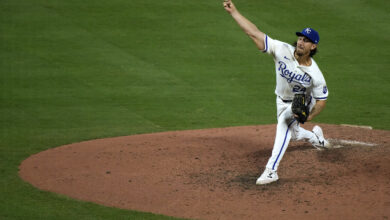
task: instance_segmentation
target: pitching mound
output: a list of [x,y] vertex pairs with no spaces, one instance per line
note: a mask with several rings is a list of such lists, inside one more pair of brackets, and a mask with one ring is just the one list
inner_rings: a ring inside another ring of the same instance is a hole
[[[329,150],[319,151],[304,142],[291,142],[278,170],[280,180],[273,184],[262,186],[255,185],[255,181],[262,171],[271,153],[276,129],[275,125],[240,127],[157,133],[88,141],[63,146],[48,150],[32,156],[24,161],[20,166],[20,177],[40,189],[66,195],[76,199],[94,202],[103,205],[180,217],[202,219],[390,219],[390,132],[386,131],[330,125],[322,125],[326,137],[331,138],[335,147]],[[311,130],[313,124],[303,126]]]

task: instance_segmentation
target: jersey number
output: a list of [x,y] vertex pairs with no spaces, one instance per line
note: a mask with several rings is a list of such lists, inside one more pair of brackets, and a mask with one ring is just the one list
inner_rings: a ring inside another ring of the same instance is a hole
[[299,85],[295,85],[293,88],[293,93],[303,93],[307,90],[306,89],[305,87],[300,87]]

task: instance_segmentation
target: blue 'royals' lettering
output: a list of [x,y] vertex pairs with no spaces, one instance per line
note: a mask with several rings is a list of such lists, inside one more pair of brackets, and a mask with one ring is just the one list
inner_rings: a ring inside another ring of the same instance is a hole
[[280,65],[278,69],[279,72],[280,70],[280,75],[285,78],[286,78],[288,83],[295,82],[302,84],[310,84],[311,78],[307,73],[304,73],[304,75],[298,74],[293,72],[288,69],[287,70],[287,65],[283,61],[279,61],[278,64]]

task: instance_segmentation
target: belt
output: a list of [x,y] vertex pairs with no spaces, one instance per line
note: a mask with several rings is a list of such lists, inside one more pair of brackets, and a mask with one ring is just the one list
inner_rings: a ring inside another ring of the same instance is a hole
[[280,99],[285,103],[289,103],[293,101],[291,100],[285,100],[283,99],[279,96],[278,95],[279,99]]

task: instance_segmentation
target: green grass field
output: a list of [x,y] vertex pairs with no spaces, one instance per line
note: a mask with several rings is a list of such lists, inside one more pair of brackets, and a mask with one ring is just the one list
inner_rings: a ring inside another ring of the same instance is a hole
[[[1,90],[0,107],[0,219],[171,219],[163,216],[104,207],[90,203],[77,201],[64,196],[40,191],[18,178],[18,166],[28,156],[53,147],[91,139],[162,131],[276,123],[274,63],[270,57],[259,52],[251,41],[224,10],[221,1],[203,1],[102,0],[68,1],[50,0],[0,0],[0,86]],[[377,129],[390,129],[390,77],[388,71],[390,67],[390,2],[385,0],[330,0],[274,1],[238,0],[234,2],[240,11],[271,37],[291,43],[296,39],[294,32],[310,26],[318,30],[321,37],[318,54],[314,57],[324,73],[330,93],[327,109],[315,120],[322,123],[370,125]]]

